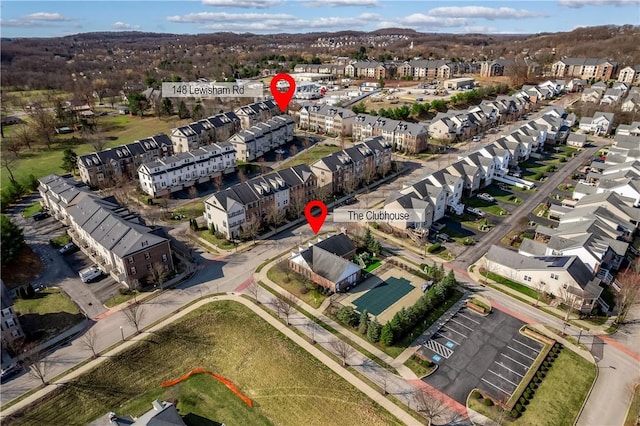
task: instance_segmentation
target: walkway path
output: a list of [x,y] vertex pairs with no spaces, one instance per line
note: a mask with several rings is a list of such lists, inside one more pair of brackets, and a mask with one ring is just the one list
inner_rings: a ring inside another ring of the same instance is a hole
[[[206,304],[217,301],[229,300],[241,303],[259,316],[295,343],[304,349],[361,391],[404,423],[408,425],[420,425],[421,423],[369,385],[342,366],[325,353],[266,312],[253,302],[239,295],[232,294],[204,298],[153,326],[119,345],[114,349],[89,362],[57,381],[40,390],[2,412],[2,416],[8,416],[38,400],[54,390],[60,385],[74,379],[87,372],[119,353],[135,345],[139,341],[146,339],[146,335],[160,330],[193,311]],[[318,335],[316,339],[322,346],[329,343],[331,334]],[[348,364],[353,365],[360,361],[357,356],[351,356]]]

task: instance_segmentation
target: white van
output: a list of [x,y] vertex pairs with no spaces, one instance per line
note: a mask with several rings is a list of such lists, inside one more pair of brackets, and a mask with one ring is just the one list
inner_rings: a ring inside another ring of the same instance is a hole
[[82,281],[82,282],[87,283],[103,274],[103,271],[96,265],[90,267],[83,270],[79,271],[79,275]]

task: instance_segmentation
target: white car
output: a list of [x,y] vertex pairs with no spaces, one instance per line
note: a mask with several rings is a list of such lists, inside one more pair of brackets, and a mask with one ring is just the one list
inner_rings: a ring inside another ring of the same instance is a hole
[[487,193],[482,193],[480,194],[476,197],[482,200],[490,202],[494,202],[495,200],[496,199],[489,194]]
[[472,207],[468,207],[467,210],[468,212],[476,215],[480,217],[484,217],[486,215],[482,211],[476,208]]
[[285,151],[281,149],[277,149],[273,151],[277,154],[285,154]]
[[476,136],[472,138],[472,141],[474,142],[478,142],[482,139],[481,138],[480,136]]

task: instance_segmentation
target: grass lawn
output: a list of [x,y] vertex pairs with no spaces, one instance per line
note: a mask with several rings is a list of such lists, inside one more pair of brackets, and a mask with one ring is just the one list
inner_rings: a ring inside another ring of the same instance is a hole
[[178,222],[188,221],[190,219],[197,218],[202,216],[204,212],[204,201],[201,199],[195,199],[187,203],[176,208],[172,211],[172,215],[182,215],[187,216],[183,219],[178,220]]
[[135,290],[123,295],[122,293],[118,292],[113,297],[108,299],[104,304],[110,308],[118,305],[132,299],[141,294],[136,290]]
[[536,291],[530,288],[525,285],[518,283],[506,278],[491,272],[486,272],[482,274],[482,275],[496,282],[519,292],[527,296],[537,299],[538,295]]
[[[436,368],[434,364],[430,363],[427,361],[423,361],[413,355],[404,362],[404,365],[410,369],[419,377],[423,377],[429,374]],[[431,364],[431,366],[427,365]]]
[[206,230],[197,231],[196,234],[201,238],[215,245],[221,249],[232,249],[234,246],[233,242],[227,240],[223,238],[217,238],[215,235],[211,234],[210,230],[204,229]]
[[381,262],[377,259],[374,258],[374,262],[368,265],[364,270],[366,272],[370,272],[374,270],[380,266],[381,264]]
[[592,364],[572,351],[566,349],[562,350],[538,388],[535,394],[523,415],[513,423],[520,425],[535,426],[540,425],[569,426],[573,425],[581,407],[595,378],[596,372],[596,366]]
[[[71,416],[76,424],[84,424],[110,411],[137,416],[150,409],[152,399],[176,400],[181,416],[196,419],[191,424],[213,424],[217,422],[232,425],[257,424],[299,425],[356,424],[381,425],[401,423],[305,351],[286,338],[248,309],[236,302],[215,302],[193,312],[177,322],[150,336],[148,340],[108,360],[90,372],[50,394],[16,416],[2,422],[7,425],[42,425],[45,418],[47,424],[66,424]],[[170,388],[160,387],[163,381],[176,379],[196,367],[202,367],[231,381],[255,403],[253,408],[246,407],[235,394],[208,377],[197,376]]]
[[306,150],[303,151],[294,158],[290,160],[283,162],[277,170],[281,170],[287,168],[302,164],[310,164],[316,161],[321,158],[331,154],[340,150],[341,149],[339,146],[331,145],[315,145]]
[[507,211],[494,203],[483,200],[476,198],[469,198],[462,201],[467,207],[475,207],[480,209],[485,212],[498,216],[509,214]]
[[640,386],[638,385],[634,388],[634,393],[625,421],[624,426],[634,426],[637,424],[636,421],[640,416]]
[[302,277],[298,274],[292,271],[287,275],[284,271],[280,270],[280,266],[276,264],[267,271],[267,277],[272,281],[285,289],[314,308],[319,308],[326,297],[316,288],[309,289],[301,279]]
[[71,238],[69,235],[65,234],[60,236],[52,238],[49,242],[56,248],[61,248],[67,244],[71,242]]
[[41,204],[37,201],[28,206],[23,210],[22,215],[25,218],[29,218],[33,216],[35,214],[39,212],[43,211]]
[[490,187],[485,188],[485,192],[486,192],[493,196],[496,200],[512,204],[520,204],[523,200],[512,193],[508,191],[503,190],[496,187]]
[[[29,153],[22,152],[12,168],[13,173],[17,181],[21,183],[26,183],[30,174],[38,178],[54,173],[62,174],[67,173],[61,169],[63,151],[67,148],[71,148],[80,156],[94,151],[90,144],[85,142],[80,133],[74,133],[54,136],[51,150],[42,145],[36,146]],[[190,121],[188,120],[179,120],[175,118],[163,119],[152,117],[143,118],[124,116],[109,116],[99,119],[98,125],[102,130],[102,136],[107,141],[106,148],[125,144],[160,133],[169,133],[171,128]],[[4,188],[9,182],[9,173],[2,173],[0,177],[0,187]],[[12,126],[7,126],[8,130]]]
[[48,339],[66,330],[84,319],[77,306],[64,292],[56,288],[47,288],[37,293],[32,299],[23,299],[17,298],[14,302],[14,309],[18,313],[22,327],[25,333],[31,341],[36,341]]

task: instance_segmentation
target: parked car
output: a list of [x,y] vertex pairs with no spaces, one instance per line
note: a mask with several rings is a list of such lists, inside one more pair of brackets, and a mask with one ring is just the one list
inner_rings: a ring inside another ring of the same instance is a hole
[[82,282],[87,283],[99,277],[103,274],[103,271],[96,265],[94,265],[90,267],[80,271],[79,273],[80,279],[81,277]]
[[473,142],[479,142],[481,139],[481,137],[479,136],[474,136],[472,139]]
[[344,204],[347,205],[352,205],[358,203],[358,200],[356,198],[352,197],[346,200],[345,200]]
[[12,364],[6,368],[1,370],[0,375],[0,381],[3,382],[8,379],[18,374],[22,371],[22,367],[17,364]]
[[59,253],[63,255],[77,251],[78,247],[72,242],[71,242],[59,249]]
[[32,216],[35,222],[36,221],[40,221],[45,219],[49,217],[50,216],[49,213],[45,212],[39,212],[37,213],[36,213]]
[[281,149],[277,149],[273,151],[277,154],[285,154],[285,151]]
[[431,224],[431,229],[437,232],[438,232],[443,229],[446,225],[442,223],[435,222]]
[[490,202],[494,202],[495,200],[496,199],[489,194],[487,193],[482,193],[480,194],[476,197],[482,200]]
[[444,233],[440,233],[436,235],[436,240],[443,242],[448,242],[452,240],[450,236],[448,234]]
[[466,208],[467,212],[474,214],[480,217],[484,217],[485,215],[485,213],[479,209],[477,208],[472,207],[468,207]]

